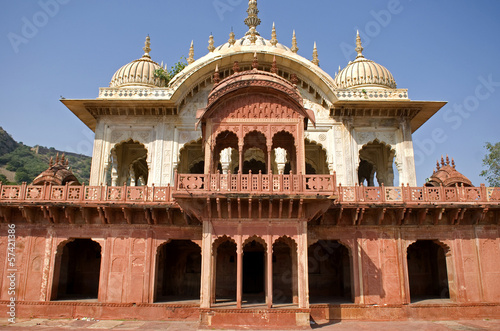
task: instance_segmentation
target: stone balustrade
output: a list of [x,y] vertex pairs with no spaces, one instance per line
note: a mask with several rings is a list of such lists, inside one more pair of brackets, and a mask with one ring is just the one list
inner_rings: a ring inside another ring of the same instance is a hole
[[153,88],[155,89],[147,88],[100,88],[98,98],[101,99],[165,99],[169,100],[172,96],[173,92],[171,88]]
[[408,90],[406,89],[348,89],[339,89],[335,90],[335,94],[339,100],[395,100],[408,99]]
[[394,204],[417,203],[425,204],[442,203],[495,203],[500,202],[500,187],[478,187],[411,187],[407,186],[393,187],[337,186],[335,175],[303,175],[249,174],[176,174],[176,183],[174,187],[138,186],[57,186],[49,185],[39,186],[23,184],[19,185],[0,185],[0,203],[37,203],[127,203],[132,204],[175,203],[175,199],[171,196],[177,192],[196,195],[212,193],[242,193],[267,195],[271,194],[308,195],[314,196],[319,195],[338,196],[338,202],[346,204],[357,203]]

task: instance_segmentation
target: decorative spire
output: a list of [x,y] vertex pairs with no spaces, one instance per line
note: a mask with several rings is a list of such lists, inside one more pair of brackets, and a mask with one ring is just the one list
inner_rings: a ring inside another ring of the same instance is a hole
[[271,43],[275,48],[278,42],[276,32],[275,24],[273,21],[273,26],[272,31],[270,43]]
[[436,165],[437,165],[436,170],[439,170],[440,169],[440,165],[439,160],[437,160]]
[[446,156],[446,165],[449,166],[450,164],[449,156],[447,154]]
[[230,39],[229,37],[228,43],[232,46],[234,45],[236,41],[235,38],[235,34],[231,28],[231,31],[229,35]]
[[441,156],[441,166],[445,166],[445,164],[443,156]]
[[313,58],[311,62],[316,65],[319,66],[319,60],[318,53],[317,49],[316,42],[314,42],[313,53]]
[[190,64],[194,62],[195,61],[194,58],[194,43],[192,40],[189,51],[189,55],[187,59],[188,64]]
[[215,50],[214,43],[214,38],[212,34],[209,37],[209,44],[208,48],[209,52],[213,52]]
[[220,81],[219,71],[218,64],[216,64],[215,72],[214,73],[213,80],[214,84],[218,84]]
[[256,53],[255,51],[253,60],[252,64],[252,68],[256,70],[258,70],[258,64],[259,66],[257,55],[257,51]]
[[295,30],[293,30],[292,45],[291,51],[294,53],[297,53],[299,49],[297,45],[297,42]]
[[149,34],[146,38],[145,42],[145,46],[143,47],[144,53],[143,57],[150,58],[149,52],[151,51],[150,44],[151,46]]
[[278,71],[277,66],[276,57],[274,54],[273,59],[271,70],[271,73],[276,74],[277,74]]
[[257,4],[257,0],[249,0],[249,2],[247,12],[248,16],[244,21],[245,24],[249,27],[249,31],[245,34],[255,35],[259,35],[259,34],[256,30],[256,26],[260,25],[261,21],[258,17],[259,9],[258,11]]
[[455,169],[455,162],[453,158],[452,159],[451,163],[453,168]]
[[359,34],[359,30],[357,30],[356,45],[356,46],[355,50],[358,54],[356,58],[364,58],[362,52],[364,48],[362,46],[361,39]]

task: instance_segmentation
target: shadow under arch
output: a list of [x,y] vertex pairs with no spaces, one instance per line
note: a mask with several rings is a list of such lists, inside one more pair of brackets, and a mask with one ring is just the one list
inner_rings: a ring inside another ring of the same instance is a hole
[[213,294],[212,303],[221,302],[236,302],[237,272],[237,246],[235,240],[228,236],[224,235],[217,238],[212,244],[215,264],[214,269],[214,283],[211,285],[214,287]]
[[307,138],[305,140],[305,154],[306,170],[306,174],[328,174],[330,173],[328,165],[328,156],[326,148],[321,144]]
[[200,296],[201,276],[201,249],[199,245],[191,240],[185,240],[171,239],[159,245],[157,249],[156,260],[155,295],[155,301],[158,302],[194,300],[199,300]]
[[273,305],[280,304],[289,303],[298,304],[298,281],[297,277],[298,273],[297,254],[297,244],[295,240],[285,235],[276,239],[273,244],[272,268],[273,274]]
[[350,303],[354,302],[354,295],[352,257],[349,247],[338,240],[319,240],[308,247],[308,256],[309,290],[311,303]]
[[177,169],[178,173],[200,174],[204,173],[204,156],[202,142],[202,137],[184,144],[179,150],[179,159],[177,165]]
[[447,258],[451,255],[450,247],[439,240],[421,240],[419,239],[408,246],[406,255],[407,259],[408,274],[408,278],[410,293],[410,302],[415,302],[432,299],[450,299],[450,294],[448,278]]
[[56,253],[54,269],[54,275],[52,285],[51,300],[79,300],[98,299],[102,251],[102,247],[98,242],[88,238],[71,238],[60,243],[57,248]]

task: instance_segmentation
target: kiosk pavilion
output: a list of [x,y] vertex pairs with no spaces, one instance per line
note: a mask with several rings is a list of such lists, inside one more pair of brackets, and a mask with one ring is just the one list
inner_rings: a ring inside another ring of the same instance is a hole
[[[365,57],[358,34],[355,59],[333,77],[320,68],[316,46],[311,61],[299,55],[295,35],[290,48],[278,42],[274,25],[270,39],[265,39],[256,31],[259,24],[257,0],[250,0],[245,22],[249,30],[240,40],[231,32],[228,42],[216,48],[211,35],[207,55],[195,60],[192,44],[185,68],[167,83],[154,75],[162,67],[152,60],[149,36],[142,57],[120,68],[95,99],[61,101],[95,133],[90,185],[80,185],[61,156],[30,185],[0,185],[0,219],[1,307],[7,313],[10,300],[8,275],[14,269],[16,277],[16,317],[123,319],[199,319],[201,327],[247,326],[308,328],[312,320],[359,319],[382,320],[469,318],[500,318],[500,189],[473,185],[446,155],[424,187],[417,187],[411,135],[446,103],[410,100],[407,89],[398,89],[390,71]],[[16,265],[8,264],[8,228],[15,224]],[[394,187],[395,177],[403,184]]]

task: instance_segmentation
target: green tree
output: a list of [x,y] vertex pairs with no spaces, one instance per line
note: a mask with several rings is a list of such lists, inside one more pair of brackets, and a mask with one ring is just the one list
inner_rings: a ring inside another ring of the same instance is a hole
[[2,182],[2,184],[6,185],[10,184],[10,183],[7,178],[4,174],[0,174],[0,182]]
[[155,70],[154,75],[157,79],[158,77],[162,83],[166,86],[167,86],[171,79],[180,72],[188,65],[187,63],[183,61],[184,57],[181,57],[181,60],[176,63],[167,72],[165,69],[161,68]]
[[497,187],[500,186],[500,142],[498,142],[494,145],[488,142],[487,142],[485,146],[489,153],[484,157],[483,162],[483,166],[488,168],[480,173],[480,176],[486,177],[486,179],[489,185]]

